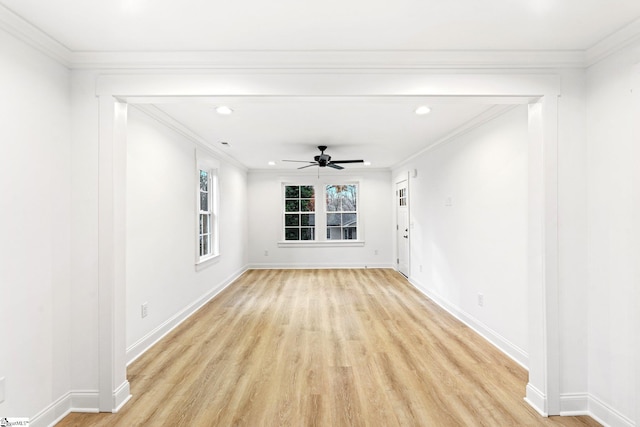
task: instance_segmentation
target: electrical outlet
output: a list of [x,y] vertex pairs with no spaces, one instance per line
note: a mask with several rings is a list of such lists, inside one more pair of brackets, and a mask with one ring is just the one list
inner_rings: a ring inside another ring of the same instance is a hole
[[422,272],[423,270],[423,266],[421,265],[419,265],[419,271]]
[[5,400],[5,377],[1,377],[3,378],[0,378],[0,403],[3,403]]
[[146,302],[141,305],[141,317],[143,318],[147,317],[148,313],[148,303]]
[[374,255],[378,255],[378,250],[376,250],[378,249],[374,250]]
[[264,256],[269,256],[269,251],[267,250],[264,251]]
[[480,293],[478,293],[478,305],[481,307],[483,307],[484,303],[484,295]]

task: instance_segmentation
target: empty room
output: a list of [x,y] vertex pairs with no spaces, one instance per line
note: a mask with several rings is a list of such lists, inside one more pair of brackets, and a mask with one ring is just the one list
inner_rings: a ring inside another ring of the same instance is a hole
[[640,3],[624,0],[556,3],[542,0],[458,2],[335,3],[255,2],[228,4],[131,0],[109,3],[0,0],[0,196],[0,297],[4,321],[0,329],[0,421],[7,425],[53,426],[152,425],[219,426],[346,425],[393,426],[637,426],[640,420],[639,326],[640,190]]

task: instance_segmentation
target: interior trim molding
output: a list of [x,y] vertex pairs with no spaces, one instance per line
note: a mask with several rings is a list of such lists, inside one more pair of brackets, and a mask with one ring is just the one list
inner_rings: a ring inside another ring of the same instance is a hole
[[345,263],[341,264],[331,263],[274,263],[253,263],[249,265],[249,269],[253,269],[257,270],[264,269],[372,269],[376,268],[385,269],[393,269],[392,264],[384,263],[367,264],[361,263]]
[[576,416],[589,415],[589,393],[564,393],[560,395],[560,416]]
[[145,114],[169,129],[179,134],[193,143],[199,148],[218,159],[221,159],[233,165],[243,171],[248,173],[248,168],[233,157],[210,144],[203,138],[181,123],[174,119],[156,106],[149,104],[139,104],[133,103],[128,105]]
[[603,60],[607,57],[615,53],[636,41],[640,41],[640,18],[639,18],[617,31],[601,40],[593,46],[586,50],[585,55],[585,67],[591,66]]
[[523,104],[511,104],[507,105],[495,105],[461,125],[448,134],[416,153],[405,159],[395,164],[390,167],[391,170],[396,170],[406,165],[410,161],[419,157],[443,144],[453,140],[464,135],[505,114]]
[[330,69],[437,69],[454,68],[493,69],[572,68],[585,66],[585,52],[580,50],[432,50],[321,50],[289,51],[273,50],[253,51],[238,51],[151,52],[74,52],[72,56],[72,67],[79,69],[173,69],[177,68],[190,69]]
[[633,427],[637,424],[631,419],[618,411],[592,394],[589,394],[588,414],[597,421],[605,426],[618,427]]
[[149,349],[210,301],[230,285],[250,268],[245,266],[203,295],[147,334],[136,342],[127,348],[126,352],[127,366],[131,364]]
[[428,298],[474,331],[525,369],[528,369],[528,353],[499,334],[469,314],[450,303],[438,295],[432,292],[414,279],[408,278],[409,283]]
[[206,51],[175,52],[171,51],[159,52],[142,51],[130,52],[73,51],[5,6],[0,5],[0,28],[9,33],[70,69],[175,69],[375,69],[523,69],[546,68],[584,68],[592,65],[630,44],[640,39],[640,19],[634,21],[598,42],[586,50],[306,50],[302,51],[268,50]]
[[132,397],[130,390],[130,384],[128,380],[126,380],[113,392],[113,413],[117,413]]
[[20,40],[34,48],[68,68],[72,66],[72,59],[73,53],[65,46],[38,28],[22,18],[0,3],[0,28]]
[[530,383],[528,383],[526,387],[526,395],[524,399],[527,404],[528,404],[542,416],[544,417],[548,417],[547,404],[547,396],[542,392]]
[[88,413],[99,413],[99,394],[97,390],[72,390],[59,398],[36,415],[29,420],[32,427],[53,426],[58,423],[71,412]]

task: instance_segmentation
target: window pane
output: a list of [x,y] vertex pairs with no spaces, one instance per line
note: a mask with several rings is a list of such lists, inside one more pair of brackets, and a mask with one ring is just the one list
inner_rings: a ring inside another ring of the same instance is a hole
[[200,236],[199,241],[199,255],[202,256],[203,254],[203,236]]
[[311,200],[301,200],[300,203],[301,208],[300,210],[304,212],[311,212],[315,211],[315,202],[312,198]]
[[327,211],[339,211],[340,209],[339,193],[335,185],[328,185],[326,188],[326,203]]
[[300,240],[314,240],[314,229],[312,228],[302,228],[301,231]]
[[327,214],[327,226],[340,226],[341,224],[341,214],[337,213],[329,213],[331,214]]
[[208,181],[209,183],[208,176],[208,172],[203,170],[200,170],[200,189],[203,191],[208,191]]
[[208,211],[209,209],[208,197],[208,193],[202,192],[200,194],[200,210],[203,211]]
[[285,189],[285,198],[299,198],[300,196],[299,187],[297,186],[286,186]]
[[299,240],[299,229],[297,228],[286,228],[285,231],[285,240]]
[[342,214],[342,226],[355,226],[357,223],[357,214],[349,213],[344,213],[346,214]]
[[299,214],[286,214],[285,217],[285,226],[298,226],[299,224]]
[[203,238],[203,250],[202,255],[208,255],[210,252],[210,235],[204,235]]
[[341,227],[327,227],[327,239],[330,240],[341,240],[342,238],[341,231]]
[[357,239],[357,229],[354,227],[348,227],[343,229],[343,238],[346,239]]
[[287,200],[285,203],[285,211],[288,212],[298,212],[299,210],[299,201],[297,200]]
[[314,197],[314,187],[312,186],[301,186],[300,189],[300,198],[309,199],[313,199]]
[[302,214],[301,217],[301,225],[304,226],[314,226],[315,224],[315,215],[313,214]]
[[340,194],[342,206],[342,211],[356,211],[356,185],[346,185],[342,187]]

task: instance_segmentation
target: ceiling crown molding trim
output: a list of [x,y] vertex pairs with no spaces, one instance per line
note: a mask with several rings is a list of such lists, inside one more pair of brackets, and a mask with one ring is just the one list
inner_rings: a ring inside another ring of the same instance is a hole
[[601,61],[607,57],[613,54],[635,42],[640,40],[640,18],[633,21],[619,30],[608,36],[603,39],[590,48],[586,50],[586,62],[585,66],[589,67]]
[[65,46],[38,28],[4,6],[0,4],[0,28],[53,59],[68,68],[71,66],[72,52]]
[[181,123],[177,121],[156,106],[149,104],[128,104],[135,108],[177,133],[194,143],[197,147],[209,152],[213,156],[233,165],[246,173],[249,169],[232,156],[217,148],[195,133],[190,129]]
[[71,62],[73,68],[110,70],[119,69],[133,70],[148,69],[211,69],[237,70],[246,69],[253,70],[314,69],[334,70],[365,69],[379,70],[462,69],[514,69],[583,68],[585,64],[584,50],[549,51],[449,50],[430,51],[402,50],[395,51],[385,50],[366,51],[342,50],[281,51],[275,50],[255,51],[202,51],[180,52],[73,52]]
[[472,131],[496,118],[505,114],[519,106],[518,104],[514,105],[496,105],[481,113],[458,127],[448,134],[407,158],[391,166],[391,170],[396,170],[413,160],[419,157],[441,145],[447,143]]

